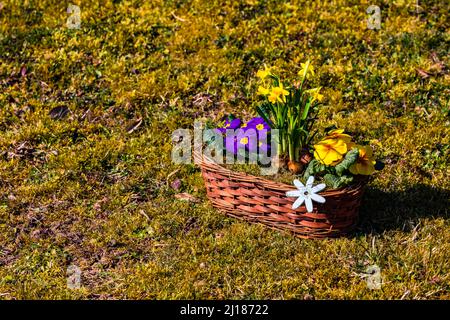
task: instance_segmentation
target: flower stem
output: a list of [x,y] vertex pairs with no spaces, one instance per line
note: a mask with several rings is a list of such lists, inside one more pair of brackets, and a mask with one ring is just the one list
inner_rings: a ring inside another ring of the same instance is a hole
[[281,131],[279,134],[277,147],[277,151],[278,157],[281,157],[282,151],[282,138]]
[[296,160],[295,157],[295,149],[294,142],[291,135],[288,136],[289,154],[289,158],[291,161]]

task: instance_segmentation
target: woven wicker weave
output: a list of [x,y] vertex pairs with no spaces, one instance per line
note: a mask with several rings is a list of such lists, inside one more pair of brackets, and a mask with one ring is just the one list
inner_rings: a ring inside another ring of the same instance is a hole
[[295,186],[276,182],[263,178],[229,170],[211,160],[196,153],[196,161],[200,165],[208,196],[214,207],[227,215],[255,223],[260,223],[274,229],[291,232],[300,238],[317,238],[338,237],[346,234],[354,228],[357,222],[360,203],[368,179],[360,179],[352,185],[344,188],[324,191],[319,193],[327,200],[324,204],[314,203],[314,209],[312,213],[306,212],[306,207],[302,206],[295,210],[292,209],[292,205],[296,198],[286,197],[285,192],[289,190],[294,190]]

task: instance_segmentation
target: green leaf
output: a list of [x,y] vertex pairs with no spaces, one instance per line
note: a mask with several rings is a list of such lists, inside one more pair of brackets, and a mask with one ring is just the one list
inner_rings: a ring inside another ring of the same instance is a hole
[[354,164],[357,160],[359,155],[359,150],[356,148],[354,148],[346,154],[342,162],[341,162],[335,166],[335,171],[338,176],[342,176],[345,171],[349,169],[350,166]]
[[274,128],[274,126],[272,122],[269,118],[269,115],[259,106],[256,107],[257,112],[272,129]]
[[314,159],[309,162],[308,166],[305,171],[303,176],[305,180],[309,178],[309,176],[313,176],[326,170],[326,166],[322,164],[315,159]]
[[339,180],[340,180],[338,176],[331,174],[326,174],[324,177],[324,181],[327,186],[331,188],[337,188],[338,183],[339,185]]
[[349,185],[352,181],[353,183],[353,176],[345,175],[341,176],[337,176],[332,174],[326,174],[324,177],[324,181],[326,185],[330,187],[335,189],[343,187]]
[[295,90],[294,93],[294,97],[293,102],[294,100],[294,105],[298,108],[300,107],[301,99],[301,94],[300,90]]
[[305,121],[308,116],[311,104],[309,98],[304,108],[301,119]]

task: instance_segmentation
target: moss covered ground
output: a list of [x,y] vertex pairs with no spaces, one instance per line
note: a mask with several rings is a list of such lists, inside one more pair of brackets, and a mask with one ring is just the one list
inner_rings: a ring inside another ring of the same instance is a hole
[[[107,1],[72,1],[81,8],[81,29],[67,29],[67,2],[52,0],[0,0],[0,299],[114,299],[118,298],[137,299],[225,299],[329,299],[446,299],[450,298],[449,154],[450,150],[449,90],[449,2],[440,0],[354,1],[197,0]],[[192,165],[176,165],[171,162],[171,132],[179,127],[192,128],[193,119],[218,119],[229,112],[247,118],[254,115],[256,72],[265,64],[274,66],[287,77],[294,77],[306,59],[312,59],[316,69],[313,85],[322,86],[325,99],[316,128],[320,129],[334,125],[352,132],[356,139],[369,142],[387,166],[371,182],[362,206],[360,224],[352,237],[333,240],[302,240],[255,225],[251,225],[222,216],[209,205],[198,168]],[[382,287],[374,291],[367,287],[364,273],[371,264],[381,268]],[[380,7],[381,29],[367,29],[367,8],[374,3]],[[81,268],[81,288],[68,289],[66,272],[70,264]],[[188,192],[192,201],[184,201],[175,195]]]

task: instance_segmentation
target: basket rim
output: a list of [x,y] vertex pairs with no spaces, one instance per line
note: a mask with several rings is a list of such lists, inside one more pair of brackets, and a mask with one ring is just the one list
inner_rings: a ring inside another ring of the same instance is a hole
[[[264,185],[265,188],[270,189],[275,189],[281,191],[289,191],[296,187],[295,186],[258,176],[242,172],[232,170],[223,166],[223,165],[217,163],[212,159],[203,154],[198,150],[194,150],[194,155],[195,163],[205,169],[213,170],[237,179]],[[335,196],[347,193],[349,191],[364,187],[369,182],[369,177],[359,175],[355,177],[356,181],[344,187],[331,189],[327,188],[319,193],[323,196]]]

